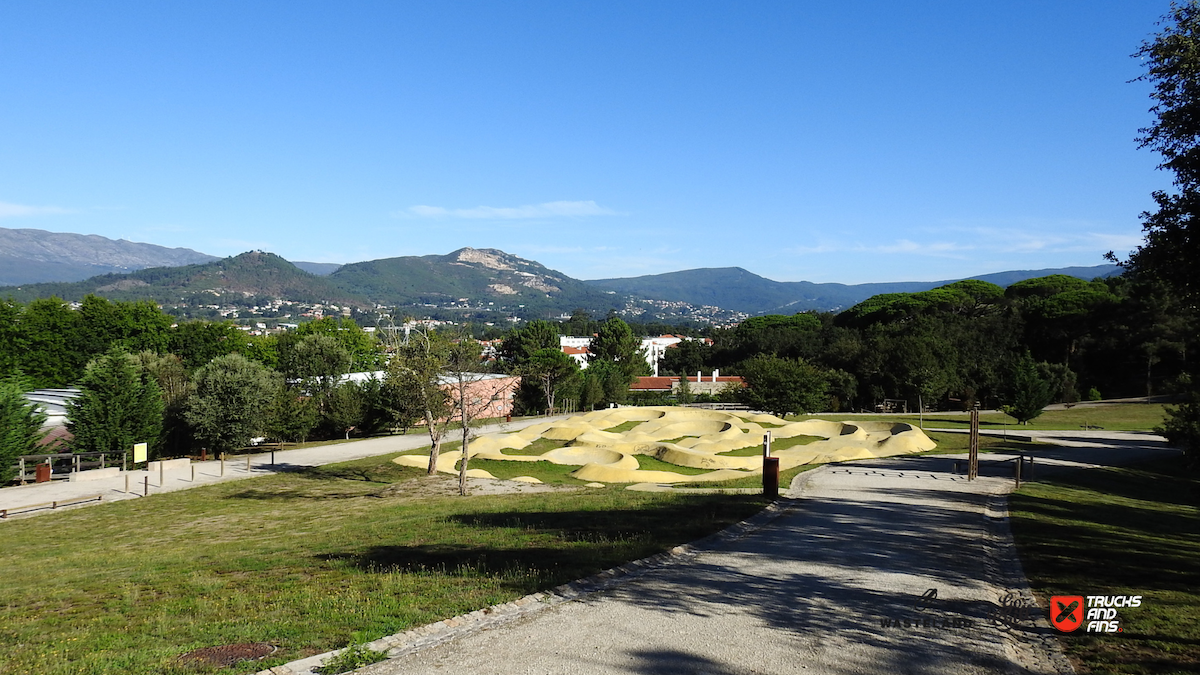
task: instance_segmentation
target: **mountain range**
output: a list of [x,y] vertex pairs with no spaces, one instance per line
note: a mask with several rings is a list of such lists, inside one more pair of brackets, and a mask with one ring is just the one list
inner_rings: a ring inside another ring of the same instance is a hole
[[[582,281],[497,249],[464,248],[445,255],[407,256],[339,265],[288,261],[271,253],[254,251],[223,259],[182,248],[174,249],[95,236],[0,228],[0,285],[0,296],[25,301],[53,295],[75,301],[90,293],[123,300],[150,299],[166,307],[267,304],[272,300],[354,306],[365,309],[379,305],[462,311],[470,309],[525,318],[542,318],[583,308],[598,316],[617,309],[644,320],[719,319],[713,308],[722,309],[722,321],[739,314],[790,313],[809,310],[838,311],[877,294],[926,290],[954,281],[847,284],[773,281],[737,267],[698,269],[631,278]],[[974,277],[1004,286],[1033,277],[1062,273],[1087,279],[1120,274],[1119,266],[1102,266],[1004,272]],[[78,278],[97,269],[101,274]]]
[[[49,282],[65,282],[80,281],[102,274],[121,274],[152,267],[170,267],[211,262],[220,258],[185,248],[168,248],[152,244],[110,239],[102,236],[50,232],[45,230],[0,228],[0,287]],[[317,275],[327,275],[337,270],[341,264],[294,262],[297,267]]]
[[[834,311],[847,308],[876,294],[925,291],[956,281],[871,283],[852,285],[834,283],[780,282],[764,278],[739,267],[697,269],[638,277],[594,280],[585,282],[596,287],[642,298],[685,302],[697,305],[711,305],[749,314],[772,313],[789,314],[807,310]],[[1034,270],[1010,271],[971,277],[1005,287],[1022,280],[1055,274],[1062,274],[1088,279],[1120,275],[1121,267],[1114,265]]]
[[0,228],[0,285],[9,285],[61,281],[78,281],[102,274],[128,272],[149,267],[175,266],[210,262],[219,258],[184,248],[167,248],[151,244],[109,239],[101,236],[51,232],[34,229],[14,229]]

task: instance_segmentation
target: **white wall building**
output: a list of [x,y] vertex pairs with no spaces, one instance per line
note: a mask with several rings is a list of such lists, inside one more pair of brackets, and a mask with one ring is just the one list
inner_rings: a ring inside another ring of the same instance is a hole
[[[664,356],[666,349],[685,340],[692,339],[682,336],[668,335],[653,337],[645,337],[641,339],[641,348],[644,352],[647,363],[652,367],[654,374],[658,376],[658,364]],[[560,347],[562,351],[572,357],[583,368],[587,368],[587,358],[592,336],[560,336]]]

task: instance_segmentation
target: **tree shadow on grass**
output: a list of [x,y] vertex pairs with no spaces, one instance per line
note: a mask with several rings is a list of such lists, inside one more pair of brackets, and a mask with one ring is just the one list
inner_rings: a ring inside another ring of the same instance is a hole
[[291,489],[249,489],[227,495],[229,499],[258,500],[262,501],[277,500],[338,500],[381,496],[377,493],[358,491],[327,491],[313,492],[303,488],[295,488]]
[[[476,512],[447,515],[445,519],[463,533],[455,542],[411,545],[379,545],[320,555],[319,560],[335,561],[369,572],[436,570],[451,573],[471,573],[501,578],[533,576],[556,584],[572,581],[719,531],[753,513],[759,501],[742,499],[722,501],[703,494],[643,508],[604,511],[596,510]],[[520,586],[531,592],[537,588]]]
[[452,576],[493,578],[502,586],[525,594],[596,573],[605,568],[606,557],[590,547],[576,547],[562,548],[543,546],[504,548],[462,544],[431,544],[412,546],[374,546],[360,551],[317,555],[319,560],[347,565],[369,573],[433,573]]

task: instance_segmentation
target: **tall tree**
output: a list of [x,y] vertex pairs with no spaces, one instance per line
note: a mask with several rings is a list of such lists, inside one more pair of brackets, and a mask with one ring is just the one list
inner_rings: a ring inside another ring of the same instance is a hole
[[559,349],[560,344],[558,332],[554,325],[547,321],[541,320],[536,320],[528,323],[525,327],[512,330],[504,339],[499,350],[501,357],[515,368],[521,367],[532,357],[534,353],[542,349]]
[[[641,342],[626,322],[615,316],[610,316],[599,328],[589,347],[588,367],[584,374],[585,379],[595,380],[602,395],[601,403],[618,403],[626,398],[629,386],[639,374],[649,374],[650,370],[645,358],[645,352],[641,348]],[[594,386],[588,389],[598,389]]]
[[1023,424],[1041,415],[1043,408],[1053,400],[1053,394],[1050,383],[1040,375],[1037,364],[1030,355],[1027,353],[1013,364],[1012,379],[1007,404],[1000,406],[1003,412],[1013,417]]
[[241,332],[228,322],[210,322],[197,320],[180,323],[170,334],[168,343],[170,353],[178,355],[189,372],[195,371],[217,357],[239,351],[241,347]]
[[339,384],[331,391],[326,404],[325,417],[329,424],[343,434],[345,439],[349,440],[351,431],[360,426],[364,421],[366,412],[362,388],[356,382],[350,381]]
[[317,399],[318,407],[324,409],[331,394],[336,387],[341,376],[348,372],[352,364],[352,357],[349,351],[333,336],[321,332],[304,336],[287,352],[286,358],[282,358],[284,375],[290,379],[299,380],[310,395]]
[[157,383],[148,373],[139,372],[136,358],[114,349],[91,362],[79,384],[80,394],[67,405],[67,426],[74,436],[71,447],[74,452],[94,452],[117,453],[130,451],[134,443],[147,442],[153,455],[158,455],[163,417],[163,399]]
[[383,356],[380,343],[372,335],[367,333],[350,317],[327,317],[322,319],[302,324],[293,333],[300,338],[312,335],[324,335],[334,338],[341,347],[349,354],[350,363],[347,367],[347,372],[357,372],[377,369],[383,364]]
[[160,439],[160,456],[179,456],[185,454],[190,445],[191,437],[184,415],[188,398],[191,394],[190,381],[180,358],[171,354],[159,355],[151,351],[143,351],[136,355],[136,363],[140,373],[155,381],[162,396],[163,406],[163,421]]
[[754,409],[763,410],[781,416],[791,413],[807,413],[823,410],[828,404],[827,394],[828,384],[826,377],[818,367],[799,359],[789,359],[768,355],[760,355],[747,360],[738,366],[747,387],[740,393],[742,402]]
[[[1163,160],[1160,167],[1173,173],[1176,192],[1156,191],[1153,195],[1158,211],[1143,213],[1144,243],[1131,254],[1129,265],[1135,274],[1160,280],[1185,301],[1187,308],[1194,313],[1200,296],[1200,116],[1200,2],[1190,1],[1172,5],[1159,33],[1144,43],[1135,55],[1144,61],[1148,71],[1141,77],[1153,86],[1151,112],[1157,117],[1153,125],[1140,130],[1140,146],[1158,152]],[[1191,353],[1187,366],[1191,377],[1185,401],[1169,414],[1163,429],[1169,439],[1194,455],[1200,454],[1200,359]]]
[[277,388],[265,422],[265,432],[271,437],[282,442],[294,442],[303,443],[317,423],[317,409],[311,398],[300,394],[296,388],[288,386],[281,382]]
[[405,386],[401,378],[393,377],[391,363],[382,380],[371,379],[366,382],[364,388],[367,406],[365,425],[372,432],[386,431],[391,432],[396,428],[401,428],[403,434],[422,418],[422,412],[416,392]]
[[481,346],[468,336],[463,336],[448,352],[445,368],[446,378],[450,389],[453,408],[461,427],[462,455],[459,468],[459,491],[462,496],[468,495],[467,476],[470,453],[469,446],[473,424],[494,409],[497,402],[510,393],[511,378],[495,377],[486,372],[481,361]]
[[447,339],[433,330],[411,330],[406,341],[397,346],[393,361],[389,365],[387,379],[396,386],[411,393],[415,404],[425,422],[432,443],[427,474],[432,475],[436,474],[441,445],[453,407],[450,397],[443,386],[441,378],[449,358],[451,345]]
[[195,433],[197,440],[216,452],[225,452],[247,446],[254,436],[263,431],[279,385],[278,374],[238,354],[228,354],[216,358],[198,370],[193,379],[195,390],[188,402],[185,416]]
[[550,371],[544,370],[548,364],[543,357],[541,365],[531,369],[531,359],[542,350],[553,350],[561,353],[559,335],[556,327],[548,321],[534,320],[522,328],[513,329],[505,336],[499,350],[499,354],[505,365],[508,372],[523,376],[516,398],[515,406],[527,413],[539,414],[549,405],[540,375],[535,375],[534,371],[544,374]]
[[560,391],[574,384],[579,374],[579,368],[575,361],[556,347],[539,349],[532,354],[518,372],[526,379],[538,387],[551,414],[555,408],[556,398]]
[[25,344],[25,338],[21,329],[21,316],[24,308],[18,303],[10,299],[0,301],[0,372],[11,373],[17,371],[28,350]]
[[15,477],[14,466],[19,456],[36,453],[39,441],[47,434],[42,428],[47,416],[40,407],[24,398],[23,393],[28,389],[26,380],[16,372],[0,380],[0,486],[5,485]]
[[33,300],[25,308],[21,317],[21,330],[26,351],[21,360],[21,368],[37,387],[63,387],[75,381],[82,373],[82,368],[87,362],[71,344],[72,338],[76,333],[79,317],[64,301],[56,297]]

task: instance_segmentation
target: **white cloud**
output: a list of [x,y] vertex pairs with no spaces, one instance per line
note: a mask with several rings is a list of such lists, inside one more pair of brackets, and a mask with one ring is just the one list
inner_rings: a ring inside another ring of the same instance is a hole
[[425,205],[412,206],[393,214],[396,217],[419,218],[443,218],[466,219],[501,220],[625,215],[600,206],[594,201],[587,201],[558,201],[514,207],[502,207],[480,206],[472,208],[456,209]]
[[921,256],[962,258],[962,252],[975,249],[976,247],[949,241],[936,241],[918,242],[907,239],[901,239],[893,242],[870,245],[854,242],[822,242],[814,245],[790,247],[784,251],[796,255],[809,255],[847,252],[873,254],[894,254],[901,253]]
[[1072,229],[1065,227],[988,227],[948,227],[929,230],[934,233],[927,239],[917,237],[899,239],[888,242],[867,243],[851,240],[821,240],[786,248],[785,252],[795,255],[816,255],[836,253],[903,254],[915,256],[966,259],[980,256],[1084,253],[1131,250],[1143,242],[1141,235],[1136,233],[1117,233]]
[[33,206],[9,203],[5,202],[0,202],[0,218],[26,217],[30,216],[49,215],[58,215],[75,213],[74,210],[50,206]]

